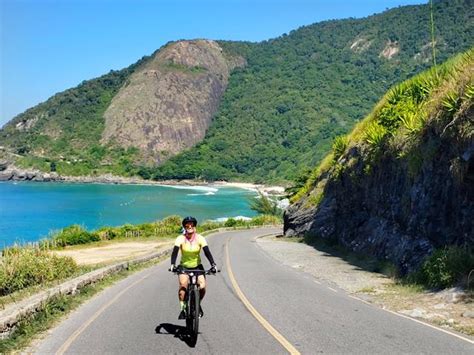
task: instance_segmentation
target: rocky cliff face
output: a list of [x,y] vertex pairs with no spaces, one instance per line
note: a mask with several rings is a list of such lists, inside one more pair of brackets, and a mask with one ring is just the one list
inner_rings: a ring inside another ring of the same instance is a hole
[[[345,153],[327,169],[322,172],[305,195],[286,210],[284,218],[284,231],[287,236],[303,235],[336,241],[350,250],[392,261],[403,274],[416,269],[425,257],[435,249],[450,245],[474,245],[474,120],[472,74],[473,62],[470,58],[462,84],[451,82],[420,104],[425,110],[430,104],[437,107],[426,120],[425,126],[415,134],[397,131],[387,136],[377,149],[365,140],[353,144],[349,143]],[[448,103],[449,97],[456,103],[457,109]],[[384,112],[384,103],[377,110]],[[416,86],[422,81],[414,81]]]
[[207,40],[173,42],[160,50],[153,59],[133,74],[115,97],[105,113],[105,128],[102,135],[102,143],[114,142],[124,147],[138,147],[149,162],[159,163],[202,140],[218,107],[219,101],[227,86],[230,72],[234,67],[246,65],[243,58],[226,59],[220,47],[216,42]]

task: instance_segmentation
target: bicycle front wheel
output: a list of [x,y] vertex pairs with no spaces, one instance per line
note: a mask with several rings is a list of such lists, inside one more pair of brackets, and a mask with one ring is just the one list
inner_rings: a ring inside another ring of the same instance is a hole
[[191,310],[190,314],[192,319],[192,329],[191,334],[195,342],[197,340],[199,329],[199,320],[200,300],[200,296],[199,291],[197,288],[193,288],[191,295]]

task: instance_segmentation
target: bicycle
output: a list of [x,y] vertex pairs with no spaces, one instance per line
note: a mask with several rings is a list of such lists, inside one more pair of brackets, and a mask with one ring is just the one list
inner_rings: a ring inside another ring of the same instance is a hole
[[[196,343],[198,335],[199,329],[200,297],[199,286],[197,280],[199,275],[213,275],[216,273],[211,270],[213,269],[205,270],[187,270],[179,267],[174,270],[169,270],[176,274],[187,274],[189,277],[189,281],[185,297],[186,305],[185,310],[186,329],[189,335],[191,336],[193,343]],[[221,272],[218,269],[217,272]]]

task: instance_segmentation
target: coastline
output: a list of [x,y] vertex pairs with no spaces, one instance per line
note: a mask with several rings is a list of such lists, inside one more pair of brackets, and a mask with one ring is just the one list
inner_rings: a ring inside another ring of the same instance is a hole
[[66,176],[60,175],[54,172],[50,173],[45,173],[38,170],[31,170],[18,168],[10,165],[9,167],[0,172],[0,181],[20,181],[43,182],[74,183],[95,184],[145,185],[158,186],[202,186],[219,188],[220,187],[233,187],[273,195],[283,195],[285,188],[282,186],[257,184],[241,182],[215,181],[211,182],[199,180],[163,180],[159,181],[151,180],[147,180],[137,177],[126,177],[109,174],[105,174],[94,176]]

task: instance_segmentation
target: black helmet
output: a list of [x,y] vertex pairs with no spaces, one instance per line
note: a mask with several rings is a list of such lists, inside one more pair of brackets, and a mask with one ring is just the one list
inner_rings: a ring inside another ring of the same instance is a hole
[[182,222],[182,225],[184,228],[185,224],[190,223],[194,223],[192,224],[196,227],[197,226],[197,222],[196,218],[195,218],[191,216],[188,216],[184,218]]

